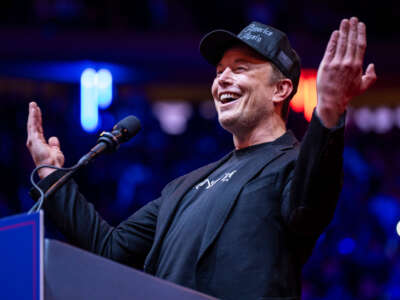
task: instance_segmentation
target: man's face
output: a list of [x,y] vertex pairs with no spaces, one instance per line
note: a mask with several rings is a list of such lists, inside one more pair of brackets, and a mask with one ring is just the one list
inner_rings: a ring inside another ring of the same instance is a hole
[[227,49],[217,67],[217,73],[212,86],[212,93],[221,126],[232,133],[237,133],[252,129],[268,121],[268,120],[274,112],[274,106],[272,100],[275,85],[271,83],[272,69],[271,64],[257,55],[250,49],[244,46],[237,46]]

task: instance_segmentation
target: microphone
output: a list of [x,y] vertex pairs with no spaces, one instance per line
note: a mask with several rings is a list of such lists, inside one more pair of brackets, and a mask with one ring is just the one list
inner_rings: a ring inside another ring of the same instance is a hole
[[[30,179],[32,184],[40,193],[40,198],[29,211],[28,213],[36,212],[40,210],[44,202],[44,199],[49,197],[70,179],[77,170],[86,165],[93,159],[104,152],[112,152],[117,150],[120,144],[126,142],[138,133],[141,128],[140,120],[131,115],[118,122],[113,128],[111,132],[107,132],[103,131],[97,141],[97,144],[72,167],[68,168],[60,168],[49,165],[41,165],[37,167],[32,171]],[[40,187],[35,183],[33,177],[36,171],[43,167],[47,167],[67,171],[64,175],[60,178],[44,193]]]
[[81,166],[86,165],[93,159],[99,155],[104,152],[112,152],[118,149],[120,144],[126,142],[138,133],[141,128],[141,125],[139,119],[132,115],[126,117],[120,121],[113,127],[111,132],[103,131],[97,141],[97,144],[85,155],[78,161],[77,166]]

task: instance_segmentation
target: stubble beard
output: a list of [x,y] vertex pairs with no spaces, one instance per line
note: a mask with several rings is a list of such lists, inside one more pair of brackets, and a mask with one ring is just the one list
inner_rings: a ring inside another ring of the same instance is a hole
[[268,123],[267,119],[268,120],[272,118],[274,112],[266,107],[265,108],[256,112],[257,113],[242,111],[242,110],[227,114],[218,113],[218,119],[221,126],[222,127],[233,135],[239,137],[239,136],[244,137],[249,134],[255,129],[259,127],[264,123]]
[[252,117],[241,111],[235,111],[234,113],[226,114],[219,114],[218,119],[221,126],[223,128],[229,132],[234,135],[242,135],[246,132],[250,132],[255,125],[256,125],[258,120],[254,116]]

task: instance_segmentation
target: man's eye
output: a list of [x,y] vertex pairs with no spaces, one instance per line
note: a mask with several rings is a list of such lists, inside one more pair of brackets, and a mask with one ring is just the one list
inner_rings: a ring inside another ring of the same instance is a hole
[[237,68],[236,66],[236,71],[244,71],[247,69],[243,66],[238,66]]

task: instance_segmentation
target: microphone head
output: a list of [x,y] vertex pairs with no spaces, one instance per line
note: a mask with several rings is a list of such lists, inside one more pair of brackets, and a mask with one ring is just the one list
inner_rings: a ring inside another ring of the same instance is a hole
[[121,135],[118,139],[120,143],[128,141],[130,139],[138,133],[141,128],[141,124],[139,119],[136,117],[132,115],[126,117],[120,121],[113,127],[113,131],[115,130],[120,131]]

